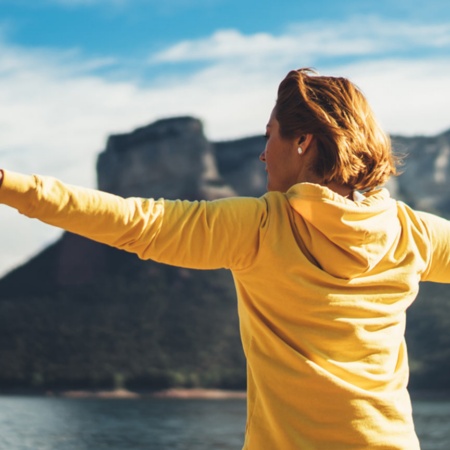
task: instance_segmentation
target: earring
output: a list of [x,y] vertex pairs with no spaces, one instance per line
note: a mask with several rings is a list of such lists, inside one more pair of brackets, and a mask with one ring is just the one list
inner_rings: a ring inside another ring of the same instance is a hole
[[298,153],[300,156],[303,152],[303,150],[301,146],[299,146],[298,149]]

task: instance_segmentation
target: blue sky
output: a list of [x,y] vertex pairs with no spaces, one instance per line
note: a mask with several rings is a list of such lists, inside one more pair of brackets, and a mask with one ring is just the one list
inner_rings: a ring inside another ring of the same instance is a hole
[[[450,5],[447,0],[316,1],[194,0],[0,0],[0,153],[2,166],[13,170],[53,175],[75,184],[95,187],[95,161],[109,134],[128,131],[163,117],[189,114],[203,119],[207,136],[212,139],[230,139],[262,133],[274,101],[277,85],[289,69],[307,66],[314,67],[322,73],[349,77],[366,93],[381,123],[388,132],[407,135],[440,133],[450,128]],[[39,251],[61,233],[57,230],[23,218],[14,212],[0,207],[0,274]]]

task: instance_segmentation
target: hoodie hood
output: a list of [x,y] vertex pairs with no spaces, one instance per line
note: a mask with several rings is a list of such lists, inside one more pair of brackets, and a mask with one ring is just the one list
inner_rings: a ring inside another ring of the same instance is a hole
[[292,187],[286,194],[289,204],[298,215],[296,222],[309,255],[321,269],[338,278],[351,279],[359,276],[373,269],[385,256],[399,238],[401,229],[397,214],[397,205],[385,188],[366,193],[357,202],[343,197],[327,188],[316,184],[306,183],[300,183]]

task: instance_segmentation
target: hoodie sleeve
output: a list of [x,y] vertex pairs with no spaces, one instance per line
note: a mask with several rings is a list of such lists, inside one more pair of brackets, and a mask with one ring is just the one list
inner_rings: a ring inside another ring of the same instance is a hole
[[427,281],[445,283],[450,283],[450,221],[429,213],[417,212],[419,217],[428,234],[429,242],[430,246],[428,266],[422,276],[422,281]]
[[16,208],[22,214],[87,238],[137,254],[142,259],[149,259],[168,264],[199,269],[209,269],[226,268],[236,270],[242,269],[250,265],[257,254],[260,237],[267,215],[267,207],[263,198],[232,198],[213,201],[176,201],[135,198],[125,198],[96,190],[67,185],[51,177],[31,176],[5,171],[3,183],[0,189],[0,203]]

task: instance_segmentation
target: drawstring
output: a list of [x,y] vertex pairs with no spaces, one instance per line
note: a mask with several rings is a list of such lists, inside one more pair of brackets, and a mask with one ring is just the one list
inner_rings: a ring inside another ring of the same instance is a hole
[[358,191],[356,190],[354,190],[352,194],[352,197],[353,201],[357,202],[361,202],[365,200],[365,196]]

